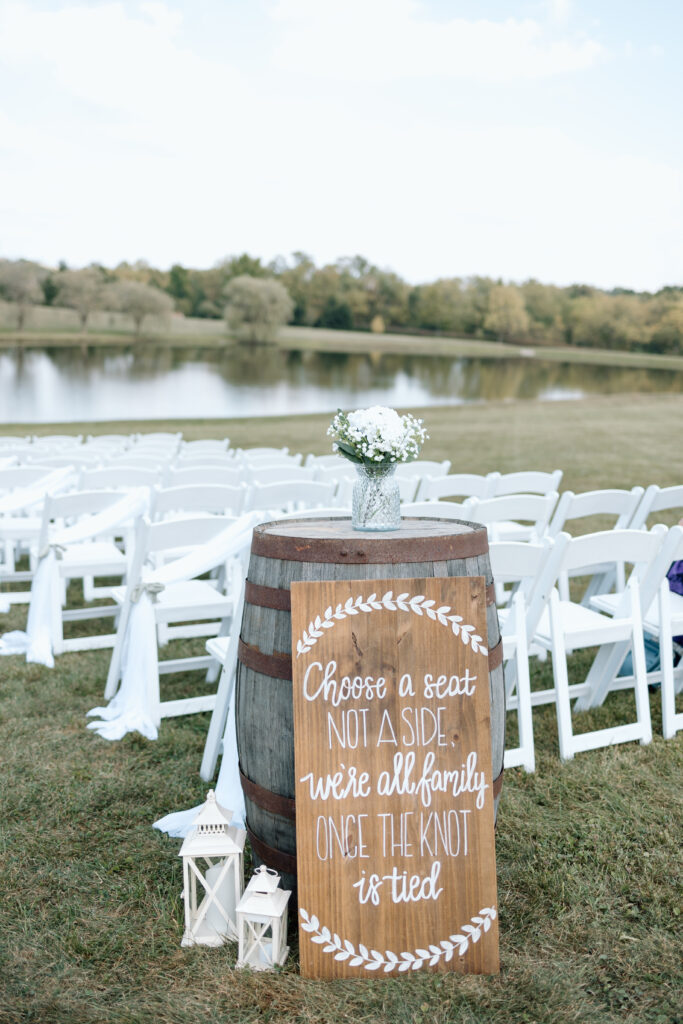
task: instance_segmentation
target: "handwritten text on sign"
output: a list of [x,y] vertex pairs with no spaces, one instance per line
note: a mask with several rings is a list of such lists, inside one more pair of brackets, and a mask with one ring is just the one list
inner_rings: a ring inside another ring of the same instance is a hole
[[490,707],[484,578],[479,577],[292,583],[292,616],[297,848],[302,973],[311,977],[354,977],[370,971],[392,974],[421,969],[493,973],[499,969],[490,738]]

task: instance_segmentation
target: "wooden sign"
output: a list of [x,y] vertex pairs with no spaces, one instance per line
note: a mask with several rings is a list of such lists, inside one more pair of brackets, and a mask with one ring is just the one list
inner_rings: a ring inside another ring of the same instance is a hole
[[490,706],[484,577],[293,583],[291,587],[298,887],[301,971],[305,976],[325,978],[396,975],[419,970],[494,973],[499,970],[493,799],[490,742]]

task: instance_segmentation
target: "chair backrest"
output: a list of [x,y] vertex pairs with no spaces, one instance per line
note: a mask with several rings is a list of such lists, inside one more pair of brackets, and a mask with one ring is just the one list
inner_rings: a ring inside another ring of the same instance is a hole
[[531,524],[534,537],[538,539],[543,536],[558,498],[557,491],[545,495],[531,494],[511,494],[479,501],[472,507],[471,516],[474,521],[489,525],[508,521]]
[[65,446],[80,445],[83,439],[82,435],[53,434],[55,435],[49,435],[35,436],[33,440],[34,444],[50,445],[54,447],[64,448]]
[[500,474],[494,473],[486,475],[463,473],[443,475],[425,475],[416,496],[419,501],[432,500],[439,500],[445,498],[465,498],[474,497],[484,499],[492,496],[496,479]]
[[446,501],[418,501],[418,502],[401,503],[401,515],[407,517],[421,517],[469,520],[472,506],[468,503],[461,503]]
[[235,468],[239,463],[232,454],[226,451],[225,452],[208,450],[197,450],[188,452],[182,451],[174,458],[173,464],[175,468],[190,468],[199,465],[230,468]]
[[660,511],[680,510],[683,514],[683,485],[679,485],[663,488],[656,485],[650,485],[645,492],[630,524],[634,528],[645,528],[649,515]]
[[91,453],[84,449],[74,449],[73,453],[58,455],[38,452],[32,459],[26,461],[27,463],[36,462],[42,466],[55,468],[67,466],[73,466],[77,468],[83,468],[88,467],[93,468],[100,465],[102,461],[102,455],[99,453]]
[[250,482],[262,484],[280,482],[286,480],[315,480],[315,468],[311,467],[307,468],[296,465],[283,463],[262,465],[257,462],[244,467],[249,476]]
[[146,469],[158,472],[168,461],[167,457],[156,455],[147,455],[137,454],[134,449],[119,453],[106,459],[106,465],[115,468],[121,467]]
[[29,446],[32,442],[31,437],[26,436],[2,435],[0,438],[0,448],[11,447],[24,447]]
[[185,553],[187,549],[209,542],[235,521],[236,517],[226,515],[205,517],[192,516],[153,523],[146,519],[146,538],[142,554],[143,560],[152,555],[157,555],[162,552],[177,551]]
[[319,468],[333,466],[337,465],[346,461],[345,459],[338,454],[313,455],[309,453],[304,460],[304,465],[307,467],[314,466]]
[[[272,462],[279,457],[287,458],[289,455],[289,447],[278,448],[272,447],[254,447],[252,448],[240,448],[236,449],[236,456],[242,460],[268,459],[273,456]],[[301,455],[298,459],[301,460]]]
[[134,435],[134,439],[138,443],[163,442],[171,444],[179,444],[182,440],[182,432],[146,432],[144,433],[138,433]]
[[192,485],[209,485],[238,486],[246,482],[247,475],[243,466],[229,467],[226,463],[219,466],[207,465],[203,463],[199,465],[184,463],[175,467],[167,467],[164,473],[164,484],[168,487],[176,487]]
[[211,453],[215,454],[227,452],[229,447],[229,437],[221,439],[202,439],[191,441],[183,441],[180,450],[180,455],[189,455],[195,453]]
[[153,486],[160,481],[160,471],[132,466],[123,466],[118,466],[94,470],[87,470],[82,473],[80,479],[80,485],[82,489],[93,488],[108,488],[114,490],[120,490],[136,488],[142,486]]
[[531,641],[558,578],[570,538],[567,533],[560,533],[554,538],[544,538],[541,542],[492,541],[489,545],[489,554],[494,581],[502,583],[517,583],[524,596],[527,638]]
[[596,515],[611,516],[616,517],[614,529],[625,529],[629,527],[644,492],[643,487],[634,487],[631,491],[616,489],[603,489],[576,494],[571,491],[564,492],[560,497],[548,529],[549,536],[554,536],[565,528],[565,524],[573,520],[581,519]]
[[260,466],[281,465],[296,467],[300,466],[302,462],[302,454],[291,455],[274,454],[263,454],[258,456],[237,458],[236,461],[249,470],[255,469]]
[[55,523],[65,524],[71,521],[77,521],[89,516],[93,516],[121,502],[122,496],[119,492],[96,490],[81,490],[59,495],[53,494],[46,496],[43,511],[39,541],[39,548],[43,547],[49,542],[51,525]]
[[235,487],[219,485],[190,485],[162,489],[156,487],[152,494],[150,517],[153,521],[162,519],[170,513],[190,511],[238,516],[243,511],[247,490],[245,484]]
[[649,531],[631,529],[604,531],[588,534],[570,539],[564,554],[560,571],[578,574],[577,570],[586,569],[588,574],[593,567],[600,566],[607,562],[621,562],[633,565],[636,578],[642,578],[660,550],[668,532],[660,523]]
[[130,435],[122,434],[113,434],[92,435],[88,435],[85,442],[89,445],[128,445],[132,444],[132,439]]
[[397,464],[396,471],[396,476],[413,477],[422,477],[429,476],[433,478],[443,477],[447,474],[451,466],[450,460],[444,460],[440,462],[429,460],[415,460],[415,461]]
[[53,472],[53,467],[32,464],[23,466],[11,466],[8,468],[0,469],[0,493],[7,492],[19,488],[26,487],[46,477]]
[[245,510],[280,510],[284,512],[295,511],[297,507],[305,507],[326,506],[333,503],[334,484],[303,480],[289,480],[270,484],[253,484],[250,489],[245,506]]
[[492,496],[496,497],[511,494],[537,494],[544,495],[558,490],[563,474],[559,469],[552,472],[532,471],[525,471],[499,474],[496,480]]
[[355,481],[356,474],[351,463],[337,457],[335,464],[314,464],[308,468],[313,470],[314,474],[313,479],[322,482],[337,482],[343,480],[348,480]]

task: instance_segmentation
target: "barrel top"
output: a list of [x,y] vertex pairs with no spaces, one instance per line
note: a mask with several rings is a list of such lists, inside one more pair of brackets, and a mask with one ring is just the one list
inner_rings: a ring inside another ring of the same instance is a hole
[[259,556],[292,561],[348,563],[401,563],[439,561],[466,558],[488,553],[487,529],[480,524],[461,520],[426,517],[403,518],[399,529],[394,531],[363,532],[352,529],[351,518],[307,518],[283,520],[262,524],[254,529],[251,553]]

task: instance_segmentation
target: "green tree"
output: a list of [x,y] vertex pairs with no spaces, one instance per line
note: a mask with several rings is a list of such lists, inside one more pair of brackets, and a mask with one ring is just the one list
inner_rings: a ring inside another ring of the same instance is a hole
[[3,259],[0,263],[0,294],[8,301],[15,304],[18,330],[23,330],[28,312],[33,305],[40,304],[44,297],[41,285],[42,280],[46,277],[48,272],[37,264],[26,260],[8,261]]
[[290,320],[293,309],[293,303],[285,287],[273,278],[257,278],[246,275],[241,275],[230,280],[223,291],[226,302],[225,317],[230,332],[240,340],[253,343],[273,341],[279,329]]
[[346,330],[351,330],[353,326],[353,319],[350,307],[347,302],[339,301],[335,296],[330,296],[327,300],[320,317],[315,326],[333,329]]
[[81,270],[66,270],[56,275],[57,294],[56,305],[74,309],[78,315],[82,331],[86,331],[87,321],[90,313],[104,307],[104,282],[101,274],[96,268],[86,268]]
[[117,309],[129,315],[134,322],[136,339],[140,337],[141,329],[144,319],[148,316],[168,317],[173,309],[173,302],[169,295],[155,287],[150,286],[134,280],[118,281],[108,287],[106,294],[105,301],[109,308]]
[[488,312],[483,323],[484,329],[497,335],[500,340],[507,341],[526,335],[529,325],[529,318],[524,305],[524,300],[518,289],[511,285],[496,285],[490,291]]

